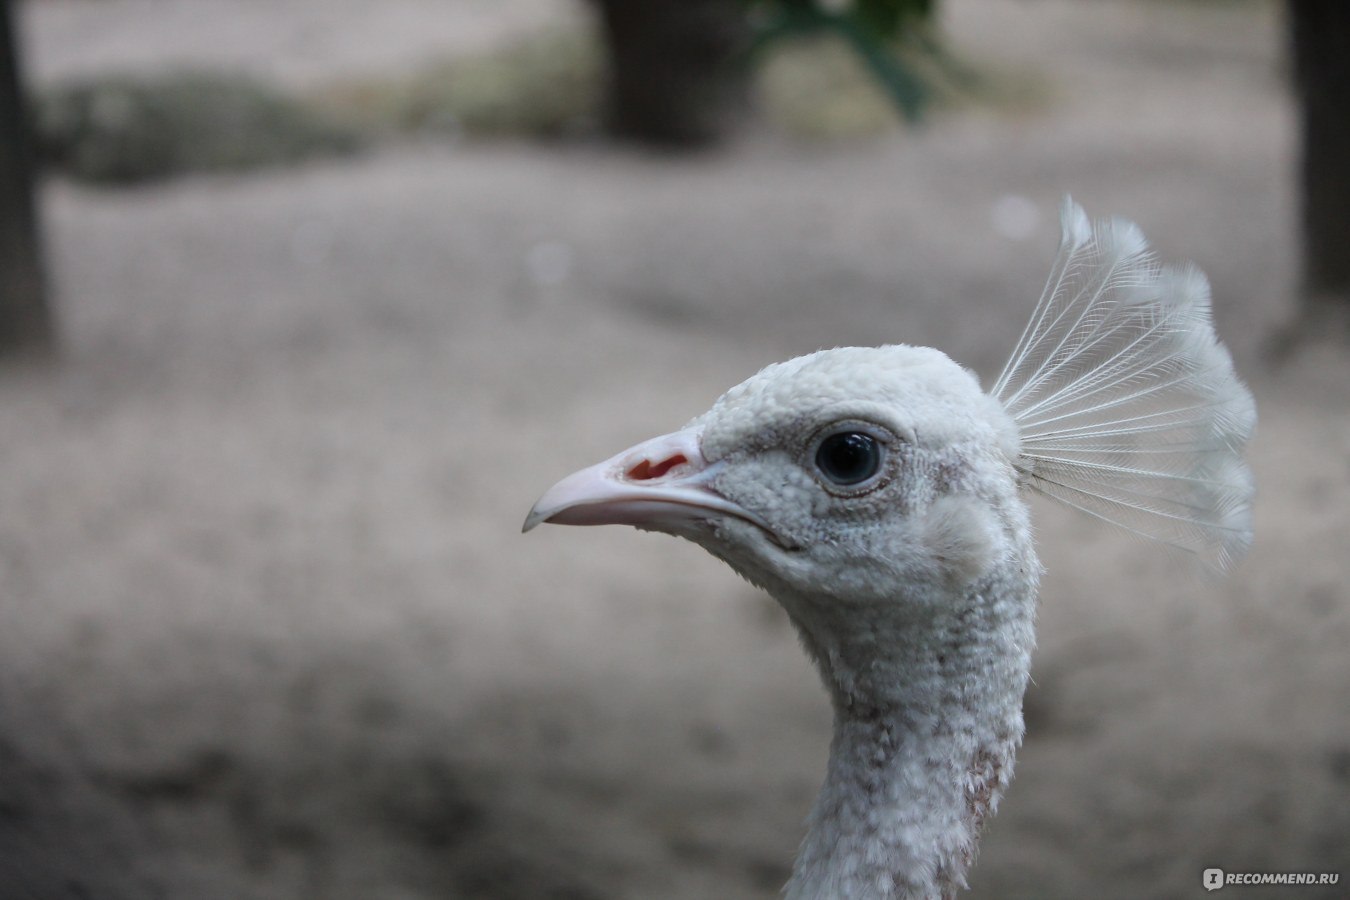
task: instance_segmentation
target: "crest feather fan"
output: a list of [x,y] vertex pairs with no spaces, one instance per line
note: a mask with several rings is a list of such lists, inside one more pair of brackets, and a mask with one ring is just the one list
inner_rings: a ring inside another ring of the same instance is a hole
[[1040,301],[1009,362],[991,390],[1018,424],[1022,446],[1017,466],[1031,487],[1077,509],[1196,556],[1222,570],[1243,554],[1250,540],[1251,478],[1239,454],[1255,427],[1255,405],[1211,327],[1209,282],[1195,266],[1160,266],[1136,225],[1117,219],[1091,225],[1082,208],[1065,198],[1061,246]]

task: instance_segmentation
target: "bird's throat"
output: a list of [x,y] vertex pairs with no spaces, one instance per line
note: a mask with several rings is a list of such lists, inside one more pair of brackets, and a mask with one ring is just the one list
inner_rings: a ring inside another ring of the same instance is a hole
[[1033,640],[1034,584],[985,583],[972,590],[963,606],[935,608],[916,616],[912,606],[895,615],[854,609],[839,618],[848,628],[832,628],[829,613],[813,618],[812,606],[785,602],[819,668],[834,705],[835,719],[827,776],[810,817],[808,831],[785,895],[792,900],[823,897],[910,898],[949,897],[962,887],[975,853],[981,826],[1011,779],[1014,755],[1024,730],[1021,709]]

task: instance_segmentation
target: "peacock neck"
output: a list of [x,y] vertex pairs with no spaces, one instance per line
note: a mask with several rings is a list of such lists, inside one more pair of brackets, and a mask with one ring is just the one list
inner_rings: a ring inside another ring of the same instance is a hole
[[1028,676],[1034,624],[1035,580],[1022,569],[983,578],[959,603],[930,604],[907,597],[881,607],[839,609],[837,598],[827,603],[781,598],[814,656],[834,705],[834,731],[826,778],[809,819],[809,828],[785,895],[790,900],[829,898],[947,898],[963,887],[976,850],[980,828],[1011,779],[1015,751],[1023,731],[1021,703]]

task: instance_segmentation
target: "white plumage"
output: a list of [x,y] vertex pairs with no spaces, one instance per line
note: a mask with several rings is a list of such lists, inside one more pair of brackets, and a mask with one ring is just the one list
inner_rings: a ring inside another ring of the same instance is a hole
[[950,896],[965,884],[982,825],[1012,778],[1014,753],[1023,733],[1021,703],[1030,668],[1039,568],[1021,488],[1030,488],[1224,568],[1243,552],[1250,539],[1251,480],[1240,454],[1254,427],[1255,407],[1210,323],[1208,285],[1197,269],[1159,267],[1136,226],[1119,220],[1091,225],[1080,207],[1065,201],[1063,241],[1043,295],[1003,374],[986,394],[974,376],[934,349],[898,346],[829,349],[768,367],[728,392],[684,429],[643,443],[563,480],[540,498],[525,525],[623,523],[689,537],[775,596],[796,626],[834,704],[835,726],[828,769],[786,895],[791,898],[921,898]]
[[1243,554],[1250,539],[1251,478],[1239,455],[1255,424],[1252,396],[1235,376],[1228,350],[1217,341],[1211,324],[1209,282],[1195,266],[1160,267],[1136,225],[1118,219],[1092,229],[1083,210],[1065,199],[1062,246],[1039,306],[992,392],[1017,422],[1023,443],[1018,466],[1036,489],[1089,513],[1201,557],[1206,562],[1221,569]]

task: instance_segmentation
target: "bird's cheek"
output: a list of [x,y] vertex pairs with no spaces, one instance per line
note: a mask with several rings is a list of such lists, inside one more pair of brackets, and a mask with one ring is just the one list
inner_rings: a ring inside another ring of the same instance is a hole
[[772,525],[776,534],[792,543],[800,544],[811,537],[810,524],[822,514],[820,491],[817,485],[797,467],[775,457],[736,460],[725,467],[713,485],[714,489],[728,500],[754,512]]
[[996,518],[989,507],[965,496],[946,496],[938,499],[927,509],[920,520],[920,539],[924,555],[936,565],[942,578],[954,587],[963,587],[976,580],[989,570],[996,558],[1001,534]]

